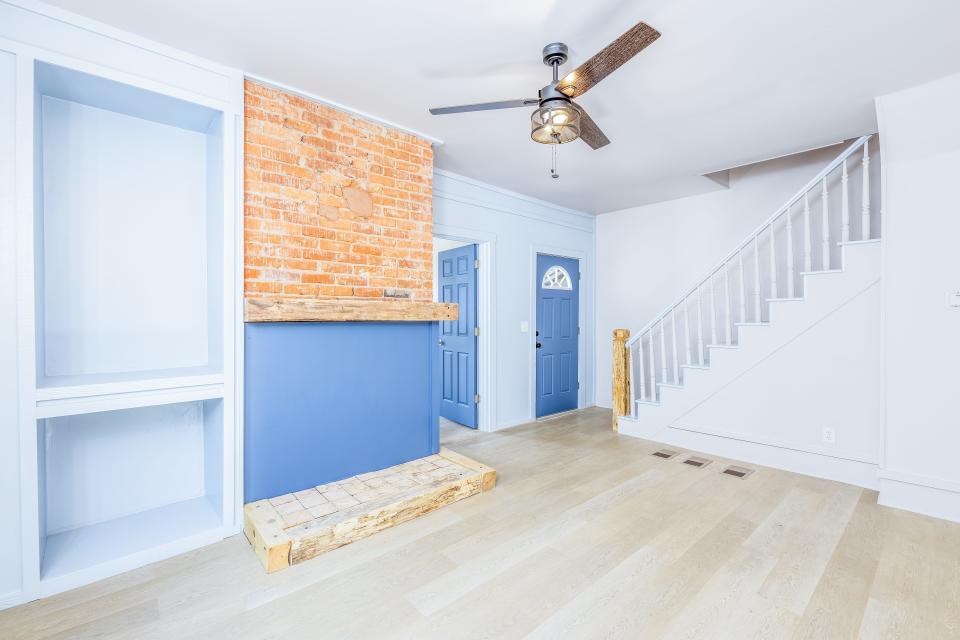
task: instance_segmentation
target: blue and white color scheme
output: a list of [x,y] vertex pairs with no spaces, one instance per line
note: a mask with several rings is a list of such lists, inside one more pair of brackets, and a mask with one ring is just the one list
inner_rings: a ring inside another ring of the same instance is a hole
[[477,332],[477,271],[476,267],[477,245],[471,244],[440,252],[438,256],[438,293],[440,302],[450,302],[458,304],[458,319],[454,321],[441,321],[439,342],[441,392],[440,399],[440,416],[471,428],[477,428]]
[[539,417],[577,408],[578,401],[579,283],[579,260],[539,254],[537,258],[536,374],[537,378],[536,416]]

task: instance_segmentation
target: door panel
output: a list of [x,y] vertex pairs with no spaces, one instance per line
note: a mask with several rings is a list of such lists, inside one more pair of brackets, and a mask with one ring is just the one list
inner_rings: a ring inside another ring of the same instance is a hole
[[438,289],[441,302],[454,302],[458,304],[458,317],[456,321],[444,321],[440,323],[441,378],[443,382],[440,406],[440,416],[472,428],[477,428],[477,406],[475,402],[477,370],[477,338],[475,332],[477,319],[476,306],[476,245],[468,245],[438,253]]
[[536,413],[537,417],[577,408],[578,399],[579,285],[579,260],[538,254],[536,276],[537,302],[536,367],[537,384]]

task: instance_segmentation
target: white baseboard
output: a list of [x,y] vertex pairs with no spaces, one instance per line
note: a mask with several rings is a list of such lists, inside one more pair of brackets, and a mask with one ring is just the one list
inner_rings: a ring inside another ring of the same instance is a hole
[[23,596],[22,591],[18,590],[0,594],[0,610],[2,610],[23,604]]
[[877,465],[873,463],[830,456],[819,453],[782,447],[670,427],[652,433],[642,427],[638,421],[628,418],[619,418],[619,434],[637,437],[693,451],[719,456],[752,464],[771,467],[802,474],[846,483],[870,489],[878,489]]
[[879,482],[879,494],[878,503],[884,506],[901,509],[955,522],[960,522],[960,492],[953,487],[941,486],[929,486],[898,477],[892,477],[900,474],[881,471]]

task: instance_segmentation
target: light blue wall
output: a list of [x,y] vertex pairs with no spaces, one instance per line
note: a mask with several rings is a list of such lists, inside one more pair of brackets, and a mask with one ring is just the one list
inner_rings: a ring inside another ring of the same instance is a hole
[[[492,265],[481,264],[481,269],[492,269],[493,347],[492,379],[494,398],[481,398],[481,411],[493,409],[492,428],[503,428],[533,420],[533,377],[532,356],[535,321],[533,310],[535,252],[582,255],[581,268],[581,335],[582,355],[580,363],[581,407],[594,405],[594,216],[557,206],[443,171],[434,173],[434,234],[491,243]],[[529,322],[529,333],[521,333],[520,323]],[[490,327],[481,327],[481,336]]]

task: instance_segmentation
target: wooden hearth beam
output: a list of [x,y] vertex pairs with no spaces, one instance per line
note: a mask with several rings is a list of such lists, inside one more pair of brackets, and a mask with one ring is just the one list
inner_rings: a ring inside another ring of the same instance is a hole
[[411,322],[456,320],[458,315],[457,305],[453,303],[401,300],[352,300],[297,298],[279,298],[273,299],[249,298],[245,300],[244,322],[341,322],[374,321],[404,321]]

